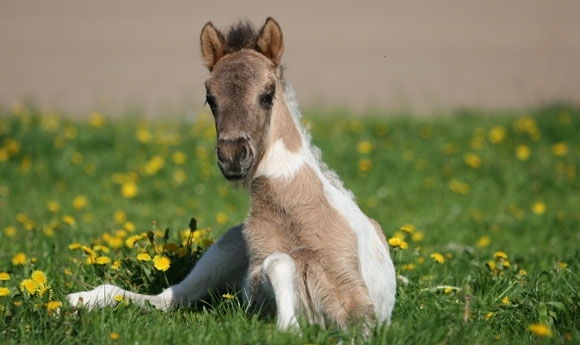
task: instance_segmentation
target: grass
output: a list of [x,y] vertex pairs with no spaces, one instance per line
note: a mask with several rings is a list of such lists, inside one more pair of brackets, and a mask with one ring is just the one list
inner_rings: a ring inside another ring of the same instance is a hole
[[[353,191],[363,210],[382,224],[399,275],[409,283],[399,283],[397,304],[390,327],[378,327],[371,338],[363,339],[356,329],[345,332],[305,327],[301,335],[276,332],[274,321],[248,313],[233,296],[215,296],[215,306],[162,312],[137,308],[120,301],[117,306],[90,312],[68,306],[64,296],[108,281],[141,292],[154,293],[179,280],[208,245],[224,231],[244,219],[248,206],[246,192],[233,189],[220,175],[213,158],[214,128],[207,113],[182,121],[147,121],[136,118],[110,120],[96,112],[84,122],[22,105],[0,111],[0,343],[5,344],[131,344],[184,343],[201,344],[299,344],[348,342],[366,344],[555,344],[580,342],[580,189],[580,110],[569,106],[548,106],[524,114],[507,112],[492,114],[468,111],[427,119],[371,115],[362,119],[330,114],[306,114],[315,144],[321,148],[325,162],[340,174],[346,186]],[[191,217],[198,221],[194,231],[188,230]]]

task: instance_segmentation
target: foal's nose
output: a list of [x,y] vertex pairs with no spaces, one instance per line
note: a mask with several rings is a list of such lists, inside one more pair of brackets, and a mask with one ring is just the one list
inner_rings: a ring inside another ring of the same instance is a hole
[[218,160],[222,163],[239,163],[246,160],[250,153],[250,148],[249,143],[246,139],[242,138],[231,140],[226,140],[222,139],[218,140],[216,147],[216,152]]

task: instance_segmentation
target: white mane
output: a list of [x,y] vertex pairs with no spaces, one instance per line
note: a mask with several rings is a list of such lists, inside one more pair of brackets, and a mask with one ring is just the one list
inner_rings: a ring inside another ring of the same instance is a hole
[[292,86],[289,82],[283,80],[284,93],[285,99],[296,126],[309,150],[312,154],[316,161],[316,162],[322,173],[331,184],[336,188],[349,195],[354,200],[354,195],[348,190],[344,188],[343,183],[336,172],[328,168],[328,166],[323,162],[321,150],[319,148],[312,144],[311,135],[307,127],[303,126],[301,122],[302,115],[299,109],[299,104],[296,98],[296,95]]

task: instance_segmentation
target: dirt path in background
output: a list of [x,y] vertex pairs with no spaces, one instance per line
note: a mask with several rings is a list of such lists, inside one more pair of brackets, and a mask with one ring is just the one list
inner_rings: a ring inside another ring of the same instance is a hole
[[580,2],[531,0],[497,1],[368,1],[364,2],[295,0],[281,4],[260,0],[244,5],[240,2],[173,0],[158,2],[136,0],[84,2],[73,1],[9,1],[0,2],[0,104],[6,106],[30,96],[41,105],[84,115],[94,109],[116,112],[128,105],[138,105],[154,115],[163,115],[167,109],[198,109],[204,98],[203,82],[207,76],[199,58],[198,35],[204,23],[211,19],[217,27],[224,27],[241,18],[248,18],[260,26],[267,16],[273,16],[281,25],[285,33],[287,77],[293,85],[303,106],[346,106],[358,111],[371,107],[390,110],[403,108],[428,113],[461,107],[500,108],[524,108],[555,100],[580,102]]

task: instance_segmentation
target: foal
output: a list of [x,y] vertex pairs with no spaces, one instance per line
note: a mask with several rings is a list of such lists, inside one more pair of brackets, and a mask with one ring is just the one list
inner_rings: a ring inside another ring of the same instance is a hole
[[299,318],[304,317],[307,323],[344,328],[353,322],[376,323],[389,323],[395,300],[396,278],[386,241],[379,224],[364,215],[336,175],[319,160],[319,150],[310,144],[310,135],[300,126],[300,117],[292,89],[282,78],[281,56],[284,50],[282,32],[275,19],[269,18],[257,33],[249,24],[237,24],[225,36],[208,21],[201,31],[201,50],[204,63],[211,73],[205,84],[207,92],[206,100],[214,116],[217,133],[216,155],[219,167],[225,178],[248,189],[251,196],[251,209],[244,224],[231,229],[210,248],[184,280],[153,296],[132,293],[111,285],[102,285],[90,291],[71,294],[66,297],[74,305],[81,301],[89,307],[113,304],[115,295],[122,295],[138,304],[148,302],[161,309],[177,305],[186,305],[204,298],[210,290],[241,289],[246,302],[276,310],[278,329],[285,330],[297,327]]

